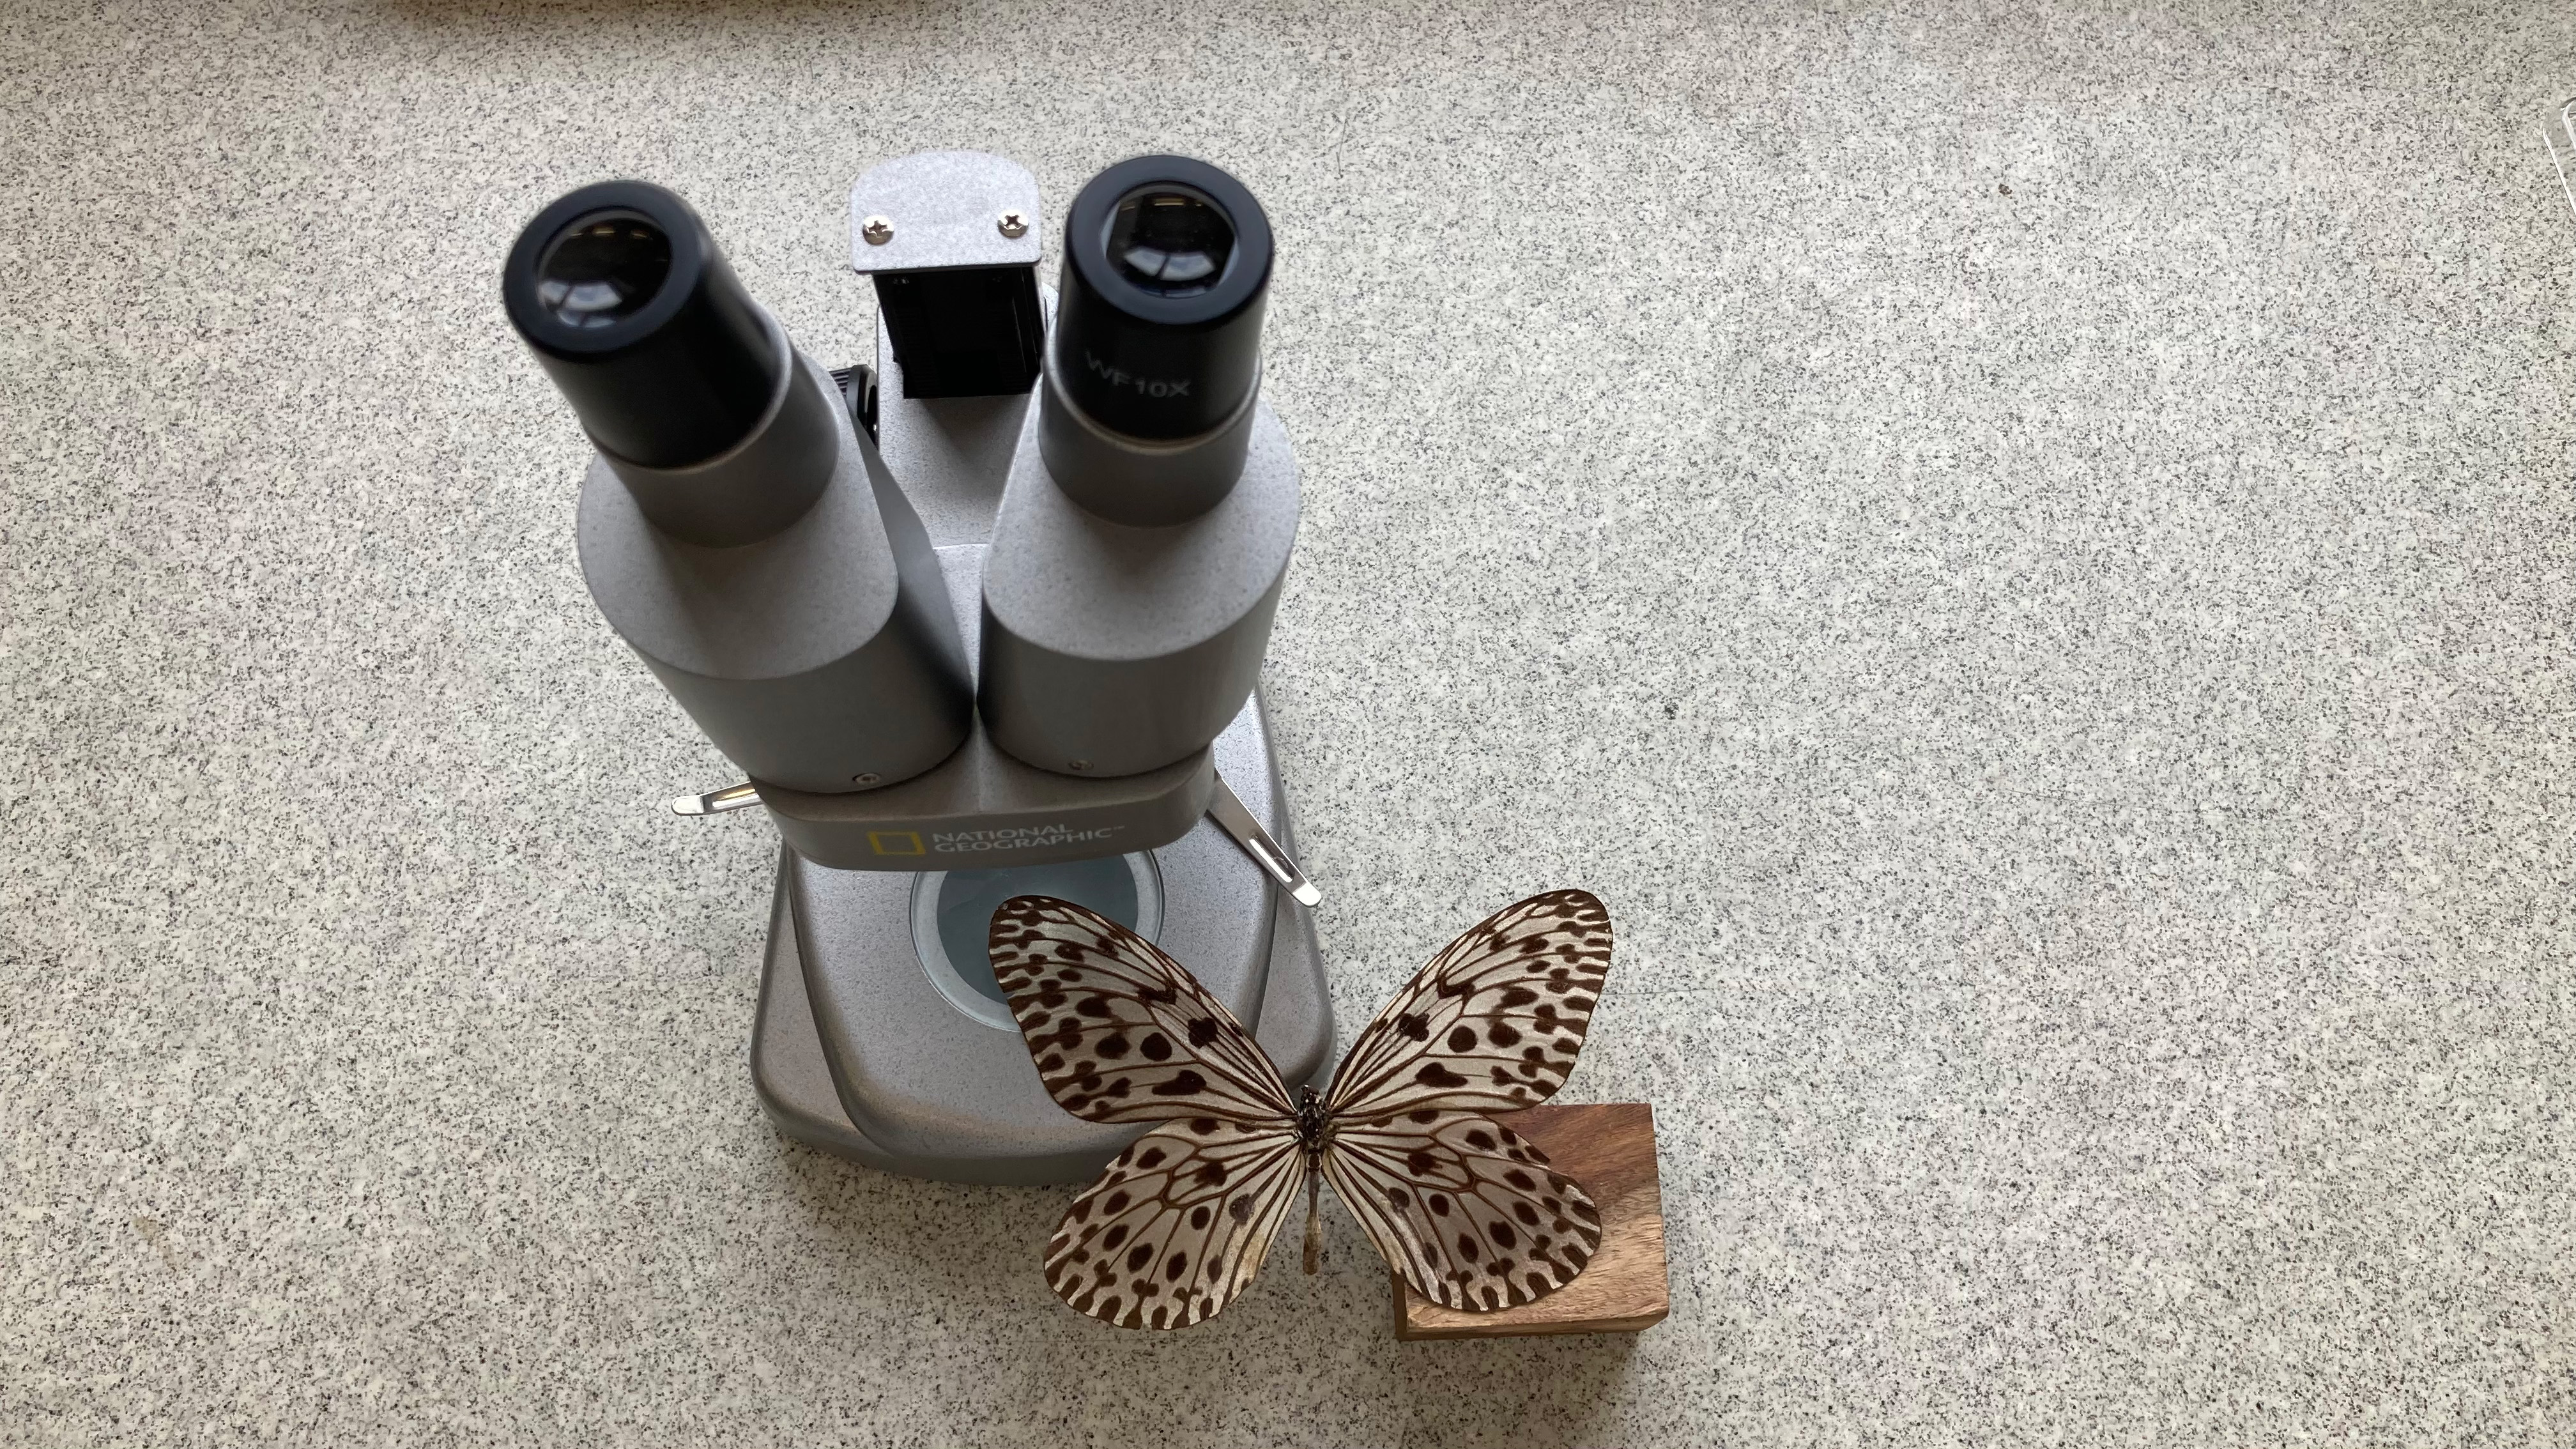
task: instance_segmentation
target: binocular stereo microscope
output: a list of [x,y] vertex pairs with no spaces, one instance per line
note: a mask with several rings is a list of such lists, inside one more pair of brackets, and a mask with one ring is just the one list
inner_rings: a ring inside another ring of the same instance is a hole
[[577,509],[579,563],[599,610],[747,782],[672,803],[682,815],[764,806],[783,839],[751,1056],[756,1090],[779,1131],[888,1172],[969,1182],[1036,1183],[1086,1179],[1139,1130],[1077,1121],[1045,1094],[985,953],[991,913],[1014,895],[1047,894],[1084,904],[1161,944],[1251,1027],[1291,1082],[1323,1069],[1334,1029],[1309,907],[1319,896],[1297,867],[1258,677],[1299,515],[1291,445],[1257,386],[1273,237],[1258,202],[1224,170],[1179,156],[1144,156],[1110,167],[1084,186],[1067,215],[1059,289],[1040,286],[1040,198],[1029,172],[990,154],[938,151],[889,161],[857,179],[850,198],[852,266],[873,280],[881,308],[875,362],[827,374],[748,296],[698,216],[671,191],[629,180],[583,187],[541,211],[511,249],[502,286],[507,313],[596,445]]

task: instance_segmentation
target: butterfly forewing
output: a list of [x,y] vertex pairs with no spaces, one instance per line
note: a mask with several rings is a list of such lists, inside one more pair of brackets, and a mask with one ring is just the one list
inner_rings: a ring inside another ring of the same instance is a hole
[[1047,1091],[1067,1112],[1098,1122],[1137,1122],[1207,1115],[1238,1122],[1294,1122],[1294,1106],[1275,1068],[1229,1010],[1169,957],[1125,927],[1070,902],[1032,895],[1009,900],[993,915],[988,938],[991,961]]
[[1074,1203],[1047,1246],[1044,1269],[1051,1288],[1073,1308],[1120,1327],[1161,1329],[1191,1326],[1221,1312],[1253,1277],[1305,1180],[1306,1168],[1292,1120],[1254,1126],[1207,1116],[1165,1124],[1132,1143]]
[[1459,937],[1423,968],[1358,1038],[1335,1076],[1327,1103],[1334,1116],[1373,1120],[1408,1111],[1514,1110],[1547,1100],[1565,1082],[1585,1038],[1611,956],[1612,933],[1607,910],[1589,891],[1564,890],[1531,897],[1503,909]]
[[1550,1168],[1539,1150],[1507,1129],[1473,1112],[1417,1113],[1390,1120],[1335,1123],[1322,1160],[1325,1175],[1386,1260],[1423,1296],[1452,1308],[1487,1312],[1531,1301],[1571,1282],[1598,1249],[1601,1237],[1598,1209],[1577,1183]]

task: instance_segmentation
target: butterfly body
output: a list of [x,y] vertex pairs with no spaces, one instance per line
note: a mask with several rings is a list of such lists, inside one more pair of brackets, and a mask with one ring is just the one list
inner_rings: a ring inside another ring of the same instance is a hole
[[1599,900],[1578,890],[1531,897],[1491,916],[1439,953],[1357,1038],[1326,1092],[1287,1087],[1247,1030],[1180,965],[1128,930],[1066,901],[1017,897],[994,914],[990,956],[1045,1087],[1066,1110],[1096,1122],[1153,1122],[1070,1207],[1046,1251],[1049,1284],[1073,1308],[1125,1327],[1174,1328],[1213,1317],[1248,1284],[1302,1187],[1308,1200],[1306,1270],[1320,1262],[1320,1182],[1329,1181],[1388,1263],[1431,1300],[1467,1310],[1505,1308],[1552,1291],[1577,1275],[1599,1245],[1599,1214],[1578,1184],[1549,1168],[1543,1155],[1485,1113],[1529,1106],[1553,1094],[1573,1066],[1608,967],[1611,928]]
[[1330,1115],[1322,1095],[1310,1085],[1301,1085],[1297,1090],[1297,1130],[1299,1147],[1307,1165],[1307,1222],[1302,1254],[1302,1271],[1311,1276],[1320,1270],[1322,1254],[1322,1235],[1319,1188],[1323,1175],[1323,1152],[1329,1138]]

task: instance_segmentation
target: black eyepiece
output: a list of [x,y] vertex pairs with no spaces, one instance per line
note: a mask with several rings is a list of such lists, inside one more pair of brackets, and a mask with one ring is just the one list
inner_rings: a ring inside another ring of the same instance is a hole
[[644,182],[613,181],[582,188],[547,207],[522,232],[507,263],[502,287],[509,318],[571,403],[593,441],[615,456],[654,468],[686,468],[739,444],[767,411],[788,360],[701,221],[676,194]]
[[1267,217],[1245,187],[1214,165],[1181,157],[1147,155],[1111,166],[1086,185],[1073,204],[1066,229],[1066,253],[1054,346],[1061,388],[1093,421],[1113,431],[1144,439],[1171,440],[1204,434],[1236,413],[1257,384],[1260,331],[1273,256]]

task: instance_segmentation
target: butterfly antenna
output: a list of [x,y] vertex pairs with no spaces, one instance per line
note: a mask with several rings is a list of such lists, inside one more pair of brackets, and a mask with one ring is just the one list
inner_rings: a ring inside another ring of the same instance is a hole
[[1320,1174],[1310,1173],[1307,1179],[1308,1211],[1303,1253],[1303,1266],[1306,1274],[1311,1275],[1318,1273],[1322,1257],[1322,1236],[1319,1199]]

